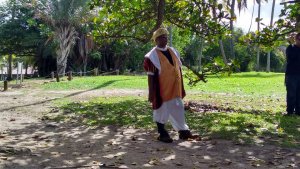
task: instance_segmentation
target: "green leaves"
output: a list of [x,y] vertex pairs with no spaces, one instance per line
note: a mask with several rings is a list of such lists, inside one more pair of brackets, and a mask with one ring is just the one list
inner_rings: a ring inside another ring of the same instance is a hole
[[[99,10],[98,17],[94,21],[96,30],[93,32],[97,39],[110,38],[132,38],[143,42],[147,42],[150,40],[152,33],[159,25],[161,17],[164,18],[163,22],[167,25],[173,24],[179,27],[196,33],[210,40],[214,36],[219,35],[224,33],[223,25],[219,22],[227,16],[225,11],[222,11],[223,7],[222,4],[210,4],[207,2],[197,0],[189,1],[184,1],[182,0],[174,2],[165,1],[165,8],[157,5],[165,0],[152,1],[142,0],[119,0],[112,3],[109,1],[93,0],[90,4],[91,8],[98,6]],[[215,8],[215,16],[219,17],[217,21],[211,14],[211,8]],[[163,17],[159,14],[163,12]]]
[[256,35],[252,37],[251,38],[250,40],[254,43],[258,43],[268,50],[279,46],[285,44],[286,42],[287,37],[293,32],[298,31],[300,30],[300,12],[299,14],[300,9],[300,5],[299,3],[295,3],[285,6],[281,11],[280,18],[275,22],[273,26],[267,26],[261,31],[256,33]]

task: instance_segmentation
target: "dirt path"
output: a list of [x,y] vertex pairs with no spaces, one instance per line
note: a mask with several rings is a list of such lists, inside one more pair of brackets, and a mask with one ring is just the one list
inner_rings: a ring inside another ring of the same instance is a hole
[[131,128],[119,128],[114,126],[110,126],[95,128],[90,128],[74,123],[57,123],[42,119],[43,115],[49,112],[54,108],[51,104],[51,101],[60,98],[67,97],[76,100],[88,99],[94,97],[106,95],[146,95],[146,91],[142,90],[104,90],[82,91],[51,91],[33,90],[26,88],[20,88],[0,93],[0,169],[6,169],[19,168],[23,169],[78,168],[137,168],[135,169],[148,168],[168,169],[219,168],[237,169],[246,168],[300,168],[300,149],[294,149],[282,148],[272,145],[264,144],[254,145],[238,145],[231,141],[223,140],[204,140],[196,142],[184,141],[177,140],[178,134],[174,132],[170,133],[175,140],[172,144],[167,144],[156,141],[156,131],[152,130],[150,131]]

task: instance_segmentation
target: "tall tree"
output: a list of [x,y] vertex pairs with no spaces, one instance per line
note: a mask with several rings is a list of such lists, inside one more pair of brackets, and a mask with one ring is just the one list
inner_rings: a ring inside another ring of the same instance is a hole
[[[258,16],[256,20],[257,22],[257,31],[259,34],[260,29],[260,25],[261,17],[260,19],[261,9],[261,0],[256,0],[258,4]],[[258,42],[257,47],[257,60],[256,67],[256,71],[259,71],[260,69],[260,45]]]
[[236,21],[235,10],[235,2],[237,1],[233,0],[231,2],[230,15],[231,13],[230,26],[231,35],[230,44],[230,48],[231,58],[234,59],[235,59],[234,48],[234,27],[233,23],[235,19]]
[[[222,56],[224,64],[227,65],[228,65],[228,61],[226,56],[223,43],[222,39],[222,35],[221,34],[218,38],[218,42]],[[214,19],[216,20],[218,19],[217,16],[216,8],[217,6],[217,0],[215,0],[213,1],[214,5],[212,5],[212,14]]]
[[[1,25],[3,26],[2,29],[3,33],[10,30],[13,26],[17,26],[17,24],[15,22],[16,10],[16,2],[17,4],[16,0],[12,0],[7,3],[7,10],[6,17],[9,17],[9,20],[7,21],[2,21],[7,23],[5,25]],[[10,51],[6,51],[8,52],[8,65],[7,76],[7,80],[12,80],[12,70],[13,50],[10,48],[13,46],[14,42],[17,38],[18,37],[14,36],[13,37],[7,40],[7,42],[10,42],[8,47],[6,48]],[[2,17],[4,17],[5,16],[3,12],[2,15]],[[4,34],[3,34],[2,38],[4,41]],[[4,18],[1,19],[3,20],[7,20]]]
[[84,75],[86,75],[88,60],[88,55],[92,50],[94,47],[94,42],[92,37],[85,34],[81,32],[79,37],[80,39],[78,40],[79,54],[82,59],[83,63],[83,67]]
[[[162,0],[155,0],[151,1],[145,0],[117,0],[113,2],[104,0],[93,0],[90,7],[99,7],[99,16],[94,21],[97,26],[94,32],[95,36],[97,36],[99,40],[118,38],[130,38],[147,43],[151,39],[152,33],[164,23],[167,25],[172,24],[180,28],[194,32],[206,39],[213,40],[212,37],[223,33],[227,30],[228,26],[223,24],[223,18],[230,19],[220,4],[210,3],[206,1],[198,0],[187,1],[185,0],[170,1]],[[211,15],[210,10],[212,5],[216,6],[216,19]]]
[[300,13],[299,15],[300,7],[300,1],[296,0],[298,1],[286,1],[279,4],[284,5],[284,6],[280,13],[279,18],[272,26],[273,27],[269,26],[265,28],[261,31],[259,32],[258,36],[248,38],[254,42],[258,43],[258,42],[265,47],[269,48],[273,49],[271,48],[277,47],[282,45],[286,45],[287,40],[291,34],[292,33],[296,32],[300,32]]
[[82,22],[82,18],[87,15],[89,11],[88,8],[88,0],[50,0],[40,1],[36,0],[33,6],[36,10],[36,16],[40,19],[44,21],[46,25],[48,25],[53,31],[53,39],[57,44],[56,54],[57,56],[57,73],[60,75],[64,75],[66,70],[67,62],[68,57],[73,47],[78,36],[77,27],[81,27],[80,26]]
[[[271,15],[270,26],[271,30],[272,29],[273,23],[274,14],[275,4],[275,0],[273,0],[272,5]],[[270,72],[270,65],[271,51],[268,51],[267,58],[267,67],[266,71],[269,72]]]
[[230,41],[230,54],[232,59],[235,59],[235,52],[234,47],[235,43],[234,34],[234,21],[236,21],[235,7],[237,3],[237,5],[239,12],[244,8],[247,8],[247,0],[227,0],[227,5],[230,9],[230,32],[231,36]]
[[8,55],[8,75],[7,79],[10,80],[12,79],[13,55],[15,55],[18,57],[24,57],[24,61],[28,57],[33,56],[35,52],[37,44],[40,38],[39,32],[35,28],[31,28],[28,23],[27,20],[33,17],[33,11],[27,8],[24,4],[28,3],[30,0],[13,0],[9,1],[0,7],[0,40],[1,38],[0,45],[0,55]]
[[[99,16],[95,20],[97,30],[93,31],[99,42],[106,39],[121,38],[130,38],[138,40],[145,43],[149,42],[153,32],[164,23],[167,25],[172,24],[186,31],[190,31],[195,33],[202,38],[211,42],[215,40],[219,40],[227,33],[229,25],[224,20],[229,18],[227,13],[223,8],[222,4],[215,3],[219,1],[215,0],[211,1],[195,0],[188,1],[184,0],[169,1],[165,0],[155,0],[151,1],[145,0],[115,0],[114,2],[103,0],[93,0],[90,7],[94,7],[98,6]],[[211,12],[211,9],[215,9],[214,16]],[[197,70],[193,70],[193,72],[197,72]],[[198,76],[200,80],[202,76]]]

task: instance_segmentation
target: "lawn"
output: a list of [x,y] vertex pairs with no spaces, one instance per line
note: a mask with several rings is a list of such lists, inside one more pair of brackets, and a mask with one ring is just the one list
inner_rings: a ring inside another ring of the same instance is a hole
[[53,82],[44,84],[42,88],[49,90],[80,90],[101,89],[146,89],[147,87],[147,77],[145,76],[99,76],[95,77],[76,77],[71,81],[67,81],[65,77],[60,83]]
[[[190,128],[204,137],[235,140],[237,144],[262,144],[266,142],[271,143],[294,147],[300,147],[300,117],[286,117],[281,114],[285,111],[285,97],[284,74],[280,73],[261,73],[252,72],[235,74],[229,77],[221,77],[213,76],[209,77],[207,83],[200,83],[193,87],[186,86],[188,95],[185,99],[187,111],[187,120]],[[115,96],[107,97],[102,97],[94,98],[88,101],[79,101],[63,100],[54,102],[58,108],[62,110],[64,114],[54,118],[54,120],[75,120],[86,125],[95,126],[100,126],[112,124],[122,126],[133,126],[139,128],[154,128],[151,115],[151,108],[147,100],[146,96]],[[43,84],[43,88],[49,90],[62,90],[79,89],[83,90],[98,89],[147,89],[147,76],[97,76],[99,77],[76,78],[70,82],[66,81],[58,83],[55,82]]]
[[[204,92],[223,93],[255,95],[282,95],[285,93],[284,82],[284,73],[265,73],[249,72],[247,73],[242,73],[234,74],[230,76],[210,76],[207,83],[200,82],[195,86],[191,87],[187,85],[188,81],[184,79],[186,89],[189,91],[199,91]],[[65,80],[59,83],[48,83],[44,85],[43,84],[43,88],[49,90],[69,90],[74,89],[78,90],[93,89],[111,89],[115,88],[120,89],[147,89],[147,76],[98,76],[96,77],[76,77],[71,81]]]

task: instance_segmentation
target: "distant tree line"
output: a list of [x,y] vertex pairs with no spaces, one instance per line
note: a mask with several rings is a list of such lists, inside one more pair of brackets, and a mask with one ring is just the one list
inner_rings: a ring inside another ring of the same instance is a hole
[[[127,0],[106,1],[102,0],[17,0],[9,0],[0,7],[0,65],[9,67],[9,75],[17,61],[22,61],[26,68],[30,66],[38,70],[40,76],[48,76],[53,70],[62,75],[68,70],[86,72],[95,68],[104,72],[118,69],[121,73],[125,71],[142,71],[143,57],[154,45],[150,38],[154,30],[163,25],[170,30],[170,45],[175,46],[180,52],[185,65],[197,71],[201,71],[213,63],[222,66],[235,65],[234,71],[256,71],[259,64],[259,71],[268,71],[268,53],[270,53],[270,71],[283,72],[285,63],[284,48],[287,44],[286,38],[289,32],[297,32],[297,29],[287,29],[286,23],[290,26],[298,24],[297,15],[293,11],[298,9],[299,3],[291,4],[285,7],[282,16],[287,16],[291,21],[287,23],[280,20],[271,27],[266,27],[262,31],[245,33],[241,29],[234,27],[233,22],[237,17],[233,10],[236,6],[240,9],[247,7],[245,1],[229,1],[223,4],[216,1],[202,1],[198,0],[186,1],[174,1],[157,0],[153,1]],[[257,59],[257,48],[260,48],[260,59]],[[281,32],[281,36],[275,35],[274,30]],[[12,78],[10,74],[8,79]]]

